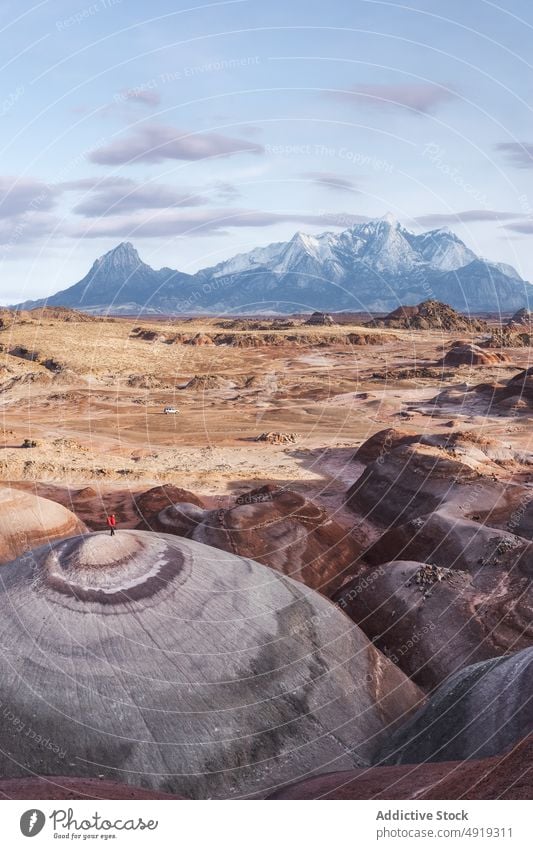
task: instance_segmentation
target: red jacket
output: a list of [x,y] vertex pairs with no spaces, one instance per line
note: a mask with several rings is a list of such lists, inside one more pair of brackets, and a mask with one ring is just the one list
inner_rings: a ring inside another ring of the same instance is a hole
[[114,516],[108,516],[107,519],[107,523],[108,527],[115,527],[116,525],[116,520]]

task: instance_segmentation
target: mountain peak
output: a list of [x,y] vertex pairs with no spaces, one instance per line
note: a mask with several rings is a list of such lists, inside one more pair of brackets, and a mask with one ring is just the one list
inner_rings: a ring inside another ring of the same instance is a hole
[[378,221],[382,221],[392,226],[396,227],[400,226],[399,222],[393,214],[389,211],[384,214],[384,215],[377,219]]
[[138,253],[131,242],[121,242],[101,257],[99,259],[104,259],[108,257],[125,257],[132,258],[140,262],[140,258]]
[[102,269],[119,271],[132,270],[145,265],[140,258],[138,252],[130,242],[122,242],[98,258],[93,265],[93,270],[102,270]]

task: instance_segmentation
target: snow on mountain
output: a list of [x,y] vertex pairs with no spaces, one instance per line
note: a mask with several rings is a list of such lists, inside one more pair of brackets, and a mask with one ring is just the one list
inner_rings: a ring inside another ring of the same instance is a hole
[[85,309],[122,311],[125,305],[136,305],[141,310],[169,312],[286,312],[350,310],[388,311],[402,304],[415,304],[432,296],[464,311],[509,310],[531,305],[533,289],[523,281],[512,267],[502,263],[492,263],[477,256],[447,227],[416,235],[406,229],[391,214],[359,224],[339,233],[325,232],[316,236],[298,232],[287,242],[278,242],[240,254],[191,276],[168,268],[155,270],[143,262],[131,242],[122,243],[95,261],[89,273],[78,283],[51,297],[19,306],[63,305]]
[[384,217],[359,224],[338,234],[327,232],[314,236],[297,232],[288,243],[275,243],[263,248],[257,248],[246,254],[241,254],[206,271],[215,277],[263,268],[278,274],[293,272],[305,257],[322,264],[332,263],[335,267],[360,263],[379,272],[398,274],[412,271],[425,265],[438,270],[447,271],[462,267],[477,257],[456,235],[446,228],[432,231],[416,236],[404,228],[389,212]]
[[497,262],[490,262],[489,260],[485,260],[488,264],[504,274],[509,277],[518,280],[522,279],[520,275],[515,268],[511,265],[507,263]]
[[413,242],[423,260],[429,263],[431,267],[443,271],[451,271],[467,265],[470,262],[476,259],[476,255],[448,228],[439,228],[414,237]]

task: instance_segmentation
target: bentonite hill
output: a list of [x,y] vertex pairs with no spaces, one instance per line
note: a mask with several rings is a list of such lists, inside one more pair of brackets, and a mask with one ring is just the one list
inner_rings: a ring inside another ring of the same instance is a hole
[[[500,319],[472,320],[442,304],[426,302],[365,326],[343,318],[144,320],[102,319],[59,308],[2,314],[1,392],[3,405],[0,625],[3,644],[12,646],[2,660],[0,791],[9,799],[29,791],[45,798],[370,798],[474,798],[529,797],[533,543],[531,423],[533,412],[529,350],[523,346],[499,348],[487,343],[510,330]],[[116,516],[116,536],[107,534],[106,519]],[[519,764],[520,782],[508,777]]]

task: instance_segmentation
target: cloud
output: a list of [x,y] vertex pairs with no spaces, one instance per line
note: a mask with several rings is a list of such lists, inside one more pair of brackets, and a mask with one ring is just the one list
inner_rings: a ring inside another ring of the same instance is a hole
[[112,216],[135,211],[153,209],[168,209],[174,207],[193,207],[207,203],[207,199],[195,192],[179,191],[171,187],[156,183],[138,184],[132,180],[125,180],[111,185],[105,181],[103,185],[95,187],[93,192],[74,207],[74,212],[87,217],[96,216]]
[[187,234],[188,236],[226,233],[230,228],[241,227],[267,227],[275,224],[289,222],[300,224],[341,227],[346,228],[367,219],[363,216],[353,215],[346,213],[280,213],[246,209],[220,209],[188,210],[183,212],[169,211],[158,213],[149,219],[140,215],[133,215],[107,220],[95,220],[82,229],[77,229],[70,234],[76,238],[89,237],[156,237]]
[[493,210],[467,210],[463,212],[439,214],[430,214],[419,216],[414,219],[417,223],[425,225],[435,225],[454,224],[471,222],[492,221],[498,221],[507,220],[519,217],[519,213],[495,211]]
[[518,233],[523,234],[533,234],[533,219],[526,219],[510,224],[504,225],[504,229]]
[[195,161],[211,157],[225,157],[245,152],[257,154],[263,153],[263,147],[253,142],[230,137],[216,133],[191,132],[159,124],[152,123],[143,125],[132,134],[91,152],[88,157],[93,163],[112,165],[128,164],[141,161],[155,163],[170,159]]
[[167,209],[175,207],[193,207],[206,204],[215,197],[224,202],[232,201],[240,195],[239,190],[229,181],[218,181],[200,188],[182,187],[178,189],[171,186],[152,182],[142,184],[130,178],[114,176],[107,177],[87,177],[58,184],[61,190],[82,192],[86,193],[74,208],[74,212],[87,217],[117,215],[136,211],[154,209]]
[[495,145],[496,149],[504,153],[509,164],[521,169],[533,168],[533,143],[529,142],[518,142],[514,143],[500,143]]
[[358,192],[356,184],[351,180],[345,177],[342,177],[332,172],[311,171],[300,174],[302,178],[307,179],[320,186],[332,190],[337,190],[354,192]]
[[45,212],[33,212],[31,213],[24,213],[8,219],[0,219],[0,245],[2,249],[0,253],[1,259],[5,259],[18,247],[32,242],[41,237],[50,235],[57,226],[58,220],[55,215]]
[[23,213],[47,211],[53,207],[60,192],[59,188],[36,179],[30,178],[20,178],[13,176],[0,176],[0,218],[9,218]]
[[103,177],[90,177],[59,183],[57,186],[63,190],[72,191],[81,191],[113,186],[126,186],[130,185],[134,182],[130,178],[110,176]]
[[240,196],[240,191],[232,183],[225,181],[217,181],[214,186],[214,191],[217,197],[225,201],[230,201]]
[[424,115],[433,113],[439,106],[456,98],[457,94],[444,86],[430,83],[422,84],[356,84],[347,91],[334,91],[326,92],[325,96],[338,101],[355,104],[363,104],[383,110],[400,107],[408,109]]

